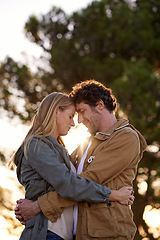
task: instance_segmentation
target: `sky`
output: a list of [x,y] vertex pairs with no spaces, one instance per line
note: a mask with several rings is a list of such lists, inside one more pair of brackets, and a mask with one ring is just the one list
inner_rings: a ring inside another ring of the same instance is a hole
[[33,43],[29,42],[26,38],[24,32],[24,26],[30,15],[34,14],[38,16],[38,15],[47,13],[52,7],[52,6],[56,6],[62,8],[67,14],[71,14],[74,11],[80,10],[82,8],[86,7],[93,0],[79,0],[81,1],[73,0],[0,0],[0,63],[4,60],[6,56],[10,56],[17,61],[24,59],[24,51],[28,56],[34,54],[35,58],[36,57],[40,56],[41,52],[40,48]]
[[[27,63],[29,59],[33,56],[37,58],[41,55],[41,49],[33,43],[29,42],[29,40],[25,38],[24,30],[24,26],[30,15],[34,14],[38,16],[39,15],[47,13],[54,5],[63,9],[65,13],[70,14],[74,11],[76,11],[86,7],[93,0],[79,0],[81,1],[73,0],[0,0],[0,62],[3,62],[7,56],[12,57],[16,61],[20,62]],[[7,118],[4,113],[0,112],[0,130],[1,134],[0,141],[0,151],[7,153],[5,157],[9,157],[10,153],[18,147],[26,134],[29,128],[28,126],[23,126],[17,119],[13,121]]]

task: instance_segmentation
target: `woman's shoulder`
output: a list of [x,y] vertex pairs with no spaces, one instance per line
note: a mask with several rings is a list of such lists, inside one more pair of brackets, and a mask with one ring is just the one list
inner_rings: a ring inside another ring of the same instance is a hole
[[32,136],[29,141],[31,145],[32,144],[38,144],[36,143],[48,144],[54,144],[55,141],[56,143],[56,138],[54,141],[54,138],[50,137],[52,136],[44,137],[40,135],[37,136]]
[[35,136],[31,137],[30,141],[29,142],[29,147],[30,149],[34,148],[34,149],[38,147],[41,148],[48,148],[48,147],[52,149],[52,150],[55,149],[60,148],[62,147],[54,137],[50,136],[43,137],[39,135],[37,136]]
[[43,149],[48,148],[49,145],[51,145],[50,141],[45,137],[39,136],[31,136],[30,139],[27,140],[27,143],[26,148],[27,152],[29,151],[30,153],[34,152],[38,152]]

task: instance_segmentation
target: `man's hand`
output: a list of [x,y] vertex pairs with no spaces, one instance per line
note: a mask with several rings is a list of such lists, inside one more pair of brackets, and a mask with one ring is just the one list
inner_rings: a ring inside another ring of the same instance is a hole
[[40,213],[41,211],[40,207],[39,206],[38,201],[33,202],[33,201],[26,199],[20,199],[16,201],[16,206],[14,210],[15,210],[15,215],[17,219],[21,222],[21,224],[25,225],[26,221],[32,218],[36,215]]
[[132,205],[134,201],[134,197],[135,198],[133,194],[134,194],[133,188],[130,186],[125,186],[123,187],[116,191],[117,190],[111,190],[110,199],[110,201],[117,201],[122,204],[125,205]]

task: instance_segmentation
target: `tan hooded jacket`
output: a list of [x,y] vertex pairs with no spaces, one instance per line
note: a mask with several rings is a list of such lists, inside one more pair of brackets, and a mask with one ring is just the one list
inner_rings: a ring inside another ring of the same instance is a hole
[[[83,167],[83,171],[80,176],[87,178],[112,189],[117,190],[126,185],[131,185],[136,176],[138,164],[142,157],[143,153],[146,148],[146,142],[142,135],[131,125],[128,122],[128,120],[123,119],[116,122],[107,132],[99,133],[92,138],[92,143],[88,151]],[[136,231],[136,227],[133,221],[133,216],[131,208],[125,205],[122,205],[118,202],[113,202],[109,204],[105,203],[101,203],[89,204],[85,202],[80,202],[78,205],[78,218],[76,238],[78,240],[101,239],[101,240],[118,239],[125,239],[132,240]],[[47,218],[52,221],[56,221],[56,218],[60,216],[61,212],[63,211],[63,207],[67,207],[75,203],[74,201],[66,200],[61,197],[55,192],[51,192],[39,198],[40,207]],[[87,146],[82,147],[80,146],[73,152],[72,156],[74,165],[77,167]]]

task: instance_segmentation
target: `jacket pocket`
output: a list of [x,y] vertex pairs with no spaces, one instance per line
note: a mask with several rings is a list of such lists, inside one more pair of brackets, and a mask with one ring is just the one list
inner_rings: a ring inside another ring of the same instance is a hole
[[129,240],[133,239],[136,232],[136,226],[133,220],[133,215],[132,211],[130,207],[125,205],[120,205],[116,203],[115,202],[116,206],[116,213],[118,224],[118,230],[121,236],[125,237],[128,240]]
[[90,204],[92,205],[88,208],[87,209],[87,227],[88,235],[92,237],[98,237],[96,238],[105,237],[118,237],[118,229],[116,215],[114,209],[114,203],[113,203],[108,206],[107,203],[102,203],[100,204]]

